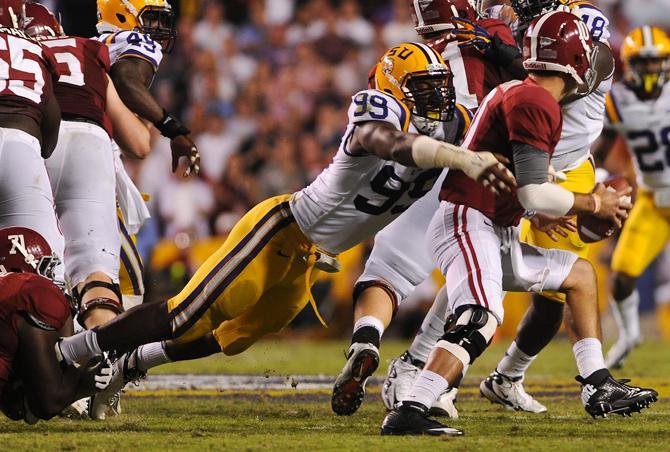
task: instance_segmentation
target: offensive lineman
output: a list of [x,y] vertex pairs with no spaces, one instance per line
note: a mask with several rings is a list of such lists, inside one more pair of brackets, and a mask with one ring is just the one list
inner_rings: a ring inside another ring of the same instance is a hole
[[71,307],[61,290],[53,283],[54,269],[59,260],[52,252],[47,242],[37,232],[22,227],[0,228],[0,331],[0,411],[12,420],[22,420],[33,425],[39,419],[47,420],[56,415],[75,400],[105,388],[112,379],[112,365],[108,360],[92,366],[63,366],[55,359],[53,348],[66,325],[71,322]]
[[123,148],[135,155],[147,154],[149,147],[149,132],[145,125],[123,104],[108,77],[109,61],[107,48],[97,40],[65,36],[57,19],[47,8],[37,3],[29,2],[25,6],[28,23],[26,33],[51,51],[55,59],[64,65],[53,89],[61,109],[62,120],[57,147],[46,163],[60,226],[65,238],[64,258],[66,279],[73,288],[74,298],[80,308],[79,323],[87,328],[91,326],[89,315],[94,307],[108,309],[118,313],[123,312],[118,285],[120,239],[116,219],[115,176],[111,136],[113,130],[115,139]]
[[306,188],[293,194],[274,197],[260,203],[240,220],[223,245],[196,273],[180,294],[166,302],[137,306],[107,324],[63,340],[58,348],[66,362],[80,362],[107,350],[130,351],[119,360],[119,381],[109,389],[118,390],[125,382],[151,367],[173,360],[193,359],[221,352],[230,355],[240,354],[264,335],[281,330],[310,302],[319,316],[310,289],[316,270],[338,271],[337,254],[359,243],[388,224],[428,191],[444,167],[459,168],[494,192],[510,190],[515,181],[491,153],[473,153],[422,134],[413,116],[446,124],[435,131],[441,139],[453,140],[464,125],[454,114],[455,104],[451,73],[437,52],[420,43],[406,43],[390,49],[378,64],[375,78],[382,89],[365,90],[354,95],[349,110],[349,124],[333,162]]
[[657,399],[657,392],[625,385],[625,381],[615,381],[605,367],[601,349],[596,280],[593,268],[587,261],[568,251],[543,249],[520,243],[515,227],[527,210],[542,212],[553,217],[589,213],[621,224],[631,206],[627,198],[631,190],[611,193],[600,184],[593,194],[575,194],[548,181],[549,161],[561,135],[562,117],[559,102],[570,98],[587,84],[594,48],[588,28],[578,16],[564,12],[552,12],[537,18],[529,28],[524,39],[524,66],[530,73],[526,80],[505,83],[489,94],[478,111],[464,143],[478,150],[497,149],[510,159],[519,182],[516,193],[492,195],[471,184],[459,171],[449,171],[442,187],[440,208],[434,216],[428,231],[438,263],[446,279],[450,312],[454,312],[454,320],[433,349],[428,361],[399,407],[392,410],[383,422],[382,435],[428,434],[435,435],[462,435],[461,430],[453,429],[428,418],[429,407],[451,385],[459,383],[463,373],[487,347],[503,317],[502,298],[505,290],[529,291],[556,290],[566,294],[568,303],[575,314],[574,327],[576,341],[573,348],[583,388],[582,397],[586,411],[594,417],[613,412],[624,414],[639,411]]
[[664,248],[670,238],[670,161],[665,148],[670,142],[670,86],[667,82],[670,76],[670,37],[658,27],[645,26],[632,30],[625,38],[620,55],[624,65],[624,81],[615,83],[606,101],[606,120],[602,143],[602,153],[609,151],[617,134],[621,134],[625,139],[634,161],[638,182],[637,197],[630,217],[625,224],[612,257],[611,268],[615,272],[613,284],[611,305],[619,330],[618,340],[608,352],[606,362],[613,367],[620,367],[628,354],[641,340],[638,309],[639,297],[636,287],[637,279]]
[[[39,232],[56,252],[62,256],[63,238],[59,231],[53,206],[53,198],[44,162],[52,153],[56,145],[60,122],[60,110],[53,92],[52,77],[56,76],[56,62],[39,44],[28,38],[22,30],[26,22],[24,0],[1,0],[0,5],[0,38],[2,45],[0,56],[4,70],[0,80],[2,87],[0,91],[0,227],[23,226]],[[56,270],[56,278],[63,287],[63,267],[59,264]]]

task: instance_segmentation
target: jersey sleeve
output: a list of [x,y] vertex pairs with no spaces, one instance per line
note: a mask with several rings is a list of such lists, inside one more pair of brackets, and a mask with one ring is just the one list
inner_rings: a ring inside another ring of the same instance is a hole
[[398,130],[403,131],[408,131],[410,120],[410,111],[405,105],[393,97],[377,90],[363,90],[352,96],[352,101],[348,111],[348,116],[350,124],[354,124],[372,121],[380,121],[389,123]]
[[560,108],[556,102],[551,102],[545,96],[550,97],[536,90],[537,95],[526,96],[522,99],[510,102],[506,109],[505,119],[510,141],[514,141],[524,143],[546,152],[552,154],[557,143],[557,138],[560,134],[561,122]]
[[134,31],[124,31],[126,30],[113,33],[106,33],[100,36],[99,40],[108,47],[110,60],[112,65],[118,60],[126,58],[138,58],[148,62],[153,66],[156,71],[162,59],[162,49],[160,44],[153,40],[150,36]]
[[40,278],[34,278],[26,282],[21,289],[22,310],[27,314],[29,319],[36,327],[46,330],[60,330],[64,325],[70,314],[70,309],[68,303],[60,289],[47,279],[39,277]]
[[97,63],[106,71],[104,72],[109,72],[110,66],[111,66],[108,47],[96,40],[89,39],[85,44],[87,46],[93,47],[94,52],[96,59]]
[[577,1],[571,3],[568,5],[572,12],[576,12],[586,24],[590,31],[594,41],[600,41],[605,42],[610,38],[611,34],[609,30],[609,21],[602,11],[588,2]]

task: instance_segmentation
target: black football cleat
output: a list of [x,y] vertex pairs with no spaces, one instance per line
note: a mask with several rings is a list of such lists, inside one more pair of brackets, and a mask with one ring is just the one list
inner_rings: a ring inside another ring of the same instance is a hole
[[383,422],[381,429],[381,435],[425,435],[438,436],[442,435],[451,436],[461,436],[464,434],[461,430],[449,427],[428,417],[428,408],[419,404],[403,402],[399,407],[395,408],[388,413]]
[[357,411],[363,400],[365,393],[365,386],[368,379],[374,372],[377,368],[379,364],[379,353],[377,347],[372,344],[366,343],[355,343],[350,346],[346,364],[337,378],[333,388],[331,403],[332,411],[338,415],[352,415]]
[[655,390],[632,386],[627,384],[630,380],[626,379],[620,380],[616,380],[610,376],[606,378],[598,385],[589,384],[582,378],[578,376],[576,380],[582,383],[582,401],[587,412],[593,417],[607,417],[608,414],[618,414],[622,416],[631,416],[632,413],[639,412],[644,408],[648,408],[650,404],[658,400],[658,394]]

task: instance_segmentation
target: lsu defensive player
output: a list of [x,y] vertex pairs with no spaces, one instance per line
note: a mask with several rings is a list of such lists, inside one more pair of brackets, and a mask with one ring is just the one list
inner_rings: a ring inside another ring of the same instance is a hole
[[636,287],[637,279],[665,247],[670,237],[670,156],[667,152],[667,147],[670,143],[670,86],[667,82],[670,76],[670,39],[664,31],[656,27],[644,26],[633,30],[626,36],[621,49],[621,57],[624,67],[624,81],[615,83],[606,100],[606,120],[602,143],[603,151],[609,151],[617,134],[621,134],[626,142],[636,169],[638,185],[637,198],[630,217],[625,224],[613,255],[611,265],[615,275],[613,284],[611,305],[619,330],[618,340],[608,353],[607,364],[618,368],[632,349],[639,343],[641,338],[638,312],[639,296]]
[[[148,89],[165,53],[171,50],[176,37],[174,26],[174,12],[167,0],[97,0],[99,40],[108,46],[111,64],[109,74],[122,101],[137,115],[153,124],[170,142],[172,153],[172,170],[176,171],[179,159],[186,156],[190,161],[184,176],[199,170],[199,157],[197,149],[190,136],[190,130],[157,102]],[[120,207],[119,224],[122,235],[121,262],[121,289],[125,307],[133,306],[142,302],[144,292],[142,259],[135,246],[134,236],[150,216],[142,196],[125,171],[117,148],[115,159],[117,175],[117,199]]]
[[[511,5],[515,14],[509,15],[509,7],[482,1],[477,2],[477,10],[486,17],[507,20],[516,16],[515,23],[510,24],[513,29],[523,32],[534,18],[544,13],[558,9],[569,10],[579,15],[589,28],[597,50],[594,54],[594,77],[589,80],[589,94],[578,92],[579,100],[567,99],[563,106],[563,126],[561,138],[552,158],[552,166],[561,186],[575,193],[590,193],[595,185],[595,171],[590,155],[590,146],[601,133],[604,114],[604,99],[612,84],[613,58],[607,41],[609,35],[607,18],[596,8],[584,2],[565,3],[558,0],[512,0]],[[545,407],[526,392],[523,386],[523,376],[539,351],[546,346],[557,332],[561,324],[565,297],[558,293],[534,294],[533,302],[522,322],[516,337],[495,371],[480,386],[481,393],[488,399],[512,409],[539,413],[546,411]],[[438,297],[428,314],[419,333],[403,359],[394,360],[387,379],[384,394],[387,407],[397,402],[408,385],[406,380],[413,379],[419,370],[415,364],[425,362],[428,352],[444,330],[446,297]],[[547,224],[537,215],[529,220],[522,220],[521,239],[529,244],[549,249],[556,248],[572,251],[581,257],[588,258],[588,246],[582,242],[574,228],[568,227],[563,232],[547,230]],[[448,404],[452,398],[443,397],[444,411],[452,415],[457,410]]]
[[[430,273],[436,266],[423,241],[430,219],[439,206],[438,196],[440,183],[430,192],[375,236],[375,244],[354,289],[354,328],[346,362],[334,385],[331,405],[334,412],[340,415],[351,415],[358,409],[363,400],[366,382],[378,365],[380,341],[397,308]],[[427,45],[440,53],[454,74],[454,86],[458,103],[467,109],[464,113],[475,110],[483,98],[498,85],[512,78],[507,74],[516,59],[520,59],[520,53],[510,29],[502,22],[494,19],[478,20],[474,9],[467,0],[435,0],[428,2],[412,2],[412,8],[416,31],[425,41]],[[468,25],[472,30],[467,43],[460,43],[454,34],[464,31],[456,28],[456,23]],[[445,405],[439,400],[432,410],[443,410]],[[483,50],[484,40],[489,45]],[[454,390],[444,397],[454,395]],[[410,236],[417,240],[405,240]]]
[[222,352],[230,356],[241,353],[266,334],[281,330],[310,302],[317,311],[309,289],[318,271],[338,271],[336,256],[379,231],[429,191],[444,167],[459,168],[494,192],[511,190],[515,180],[493,154],[485,153],[478,159],[477,154],[428,136],[421,130],[426,122],[437,122],[440,127],[430,129],[443,140],[455,140],[464,125],[462,119],[454,115],[455,99],[450,70],[437,52],[421,43],[405,43],[390,49],[378,64],[375,76],[377,89],[364,90],[354,95],[349,110],[349,124],[333,162],[306,188],[293,194],[274,197],[260,203],[245,215],[233,229],[222,247],[209,258],[180,293],[166,302],[141,305],[126,312],[105,325],[62,340],[58,349],[67,363],[79,362],[106,350],[133,350],[119,360],[119,380],[110,390],[118,389],[130,378],[151,367],[173,360],[192,359]]

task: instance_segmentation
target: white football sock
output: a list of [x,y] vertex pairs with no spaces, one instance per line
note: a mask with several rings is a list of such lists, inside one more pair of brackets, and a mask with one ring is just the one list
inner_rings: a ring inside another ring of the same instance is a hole
[[429,370],[422,370],[417,377],[411,389],[403,401],[409,401],[421,403],[429,409],[442,393],[446,391],[449,385],[447,381],[440,375]]
[[164,342],[153,342],[155,343],[146,344],[138,347],[136,355],[136,367],[140,370],[145,371],[157,366],[167,363],[172,362],[172,361],[167,355],[165,351]]
[[102,353],[97,340],[97,332],[94,330],[87,330],[80,333],[62,339],[59,346],[64,359],[69,364],[78,363],[82,364],[85,363],[92,358]]
[[610,303],[612,307],[612,313],[619,329],[619,338],[624,337],[628,343],[634,343],[640,341],[640,329],[639,314],[638,310],[640,301],[637,288],[626,298],[619,301],[612,299]]
[[444,285],[437,295],[429,311],[423,321],[420,329],[408,350],[412,358],[426,363],[430,353],[435,345],[444,334],[444,330],[446,321],[448,302],[446,289]]
[[582,378],[586,378],[593,374],[596,371],[606,368],[602,351],[602,343],[596,338],[587,338],[577,341],[573,346],[573,350],[579,374]]
[[375,317],[370,315],[361,317],[359,320],[357,320],[353,328],[353,333],[354,333],[361,328],[366,327],[371,327],[378,331],[381,339],[385,329],[382,321]]
[[537,355],[531,356],[522,351],[517,345],[515,340],[513,341],[507,350],[504,356],[499,363],[496,369],[498,372],[512,378],[522,377]]

